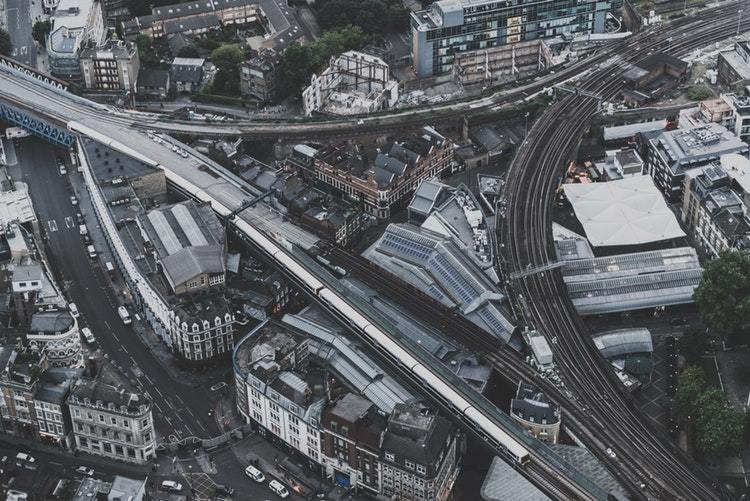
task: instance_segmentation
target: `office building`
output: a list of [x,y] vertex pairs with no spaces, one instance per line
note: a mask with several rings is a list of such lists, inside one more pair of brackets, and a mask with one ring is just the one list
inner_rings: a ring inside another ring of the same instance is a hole
[[54,76],[68,80],[79,81],[82,77],[79,53],[81,48],[88,45],[99,46],[104,42],[105,31],[101,4],[99,0],[61,0],[50,20],[51,29],[46,46],[48,55],[49,71]]
[[716,122],[684,129],[680,129],[662,132],[648,140],[648,153],[646,161],[646,169],[669,203],[679,203],[682,199],[685,171],[704,166],[719,160],[720,156],[731,153],[737,153],[747,157],[749,149],[747,144]]
[[559,407],[551,401],[537,388],[519,381],[516,396],[511,402],[510,416],[533,436],[541,441],[554,444],[558,442],[561,421]]
[[735,43],[733,48],[728,50],[720,51],[717,60],[717,64],[718,82],[723,85],[730,86],[742,85],[750,82],[750,42],[745,41]]
[[134,43],[117,40],[109,40],[102,46],[93,46],[82,49],[79,57],[84,86],[88,89],[103,91],[110,91],[117,90],[135,93],[140,67],[138,51]]
[[273,49],[262,49],[256,52],[248,59],[242,63],[240,71],[240,90],[242,95],[253,97],[265,102],[274,102],[278,95],[279,73],[281,58],[279,53]]
[[608,12],[620,4],[616,1],[595,2],[588,0],[575,3],[564,0],[530,3],[489,0],[438,0],[430,5],[427,9],[411,13],[411,37],[413,65],[419,78],[451,71],[455,54],[466,51],[489,49],[503,45],[578,33],[601,33],[605,31],[605,22]]
[[156,457],[156,438],[150,401],[144,395],[137,392],[107,363],[97,361],[99,366],[91,377],[77,380],[73,385],[67,400],[72,426],[73,439],[77,450],[91,454],[143,465]]

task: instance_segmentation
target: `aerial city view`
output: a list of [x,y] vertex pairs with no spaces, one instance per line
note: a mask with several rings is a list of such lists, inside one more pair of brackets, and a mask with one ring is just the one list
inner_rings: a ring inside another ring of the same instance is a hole
[[144,501],[255,500],[488,501],[750,500],[750,0],[0,0],[0,500]]

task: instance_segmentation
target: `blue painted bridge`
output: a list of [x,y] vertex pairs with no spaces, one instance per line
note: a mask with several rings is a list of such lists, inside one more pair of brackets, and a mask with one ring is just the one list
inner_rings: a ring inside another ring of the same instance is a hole
[[33,134],[48,141],[66,148],[70,148],[74,144],[75,138],[66,128],[41,119],[31,114],[24,110],[19,109],[2,102],[0,102],[0,119],[1,119],[13,125],[21,127]]

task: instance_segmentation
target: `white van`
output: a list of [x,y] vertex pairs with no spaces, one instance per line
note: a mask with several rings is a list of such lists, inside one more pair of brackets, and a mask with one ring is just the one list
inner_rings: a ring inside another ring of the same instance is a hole
[[95,339],[92,332],[90,328],[86,327],[85,327],[81,329],[81,333],[85,340],[87,344],[93,344],[95,341]]
[[278,496],[283,499],[289,496],[289,492],[283,484],[276,480],[272,480],[269,484],[269,488]]
[[128,311],[125,306],[119,306],[118,309],[118,314],[122,320],[123,324],[128,325],[132,322]]
[[251,465],[249,465],[245,470],[245,474],[256,482],[258,483],[262,483],[265,481],[265,477],[263,473],[258,469]]
[[69,310],[71,314],[74,318],[78,318],[80,315],[79,311],[77,308],[76,304],[71,302],[70,304],[69,302]]
[[170,480],[166,480],[162,482],[161,486],[162,490],[165,490],[173,492],[180,492],[182,489],[182,484],[175,481]]
[[22,467],[27,463],[33,463],[35,462],[35,458],[29,454],[21,452],[19,452],[16,456],[16,466],[21,467]]
[[97,253],[95,247],[92,245],[88,245],[87,248],[88,254],[91,259],[95,259],[97,257]]

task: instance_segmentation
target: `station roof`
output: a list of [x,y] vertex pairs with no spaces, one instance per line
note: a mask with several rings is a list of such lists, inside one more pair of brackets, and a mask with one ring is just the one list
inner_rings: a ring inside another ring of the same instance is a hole
[[631,329],[621,329],[605,332],[594,336],[593,340],[595,345],[604,358],[609,358],[638,353],[649,353],[653,352],[653,345],[650,331],[646,328],[635,328]]
[[620,180],[603,183],[573,184],[563,184],[564,192],[571,204],[591,244],[596,247],[638,245],[684,237],[685,235],[674,214],[668,207],[663,197],[649,176],[635,176]]

